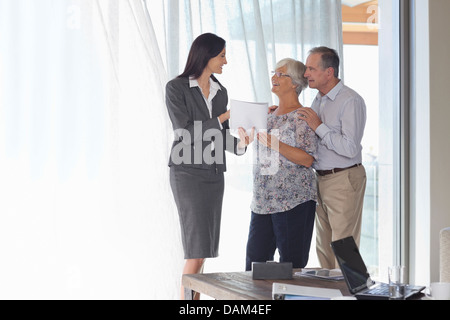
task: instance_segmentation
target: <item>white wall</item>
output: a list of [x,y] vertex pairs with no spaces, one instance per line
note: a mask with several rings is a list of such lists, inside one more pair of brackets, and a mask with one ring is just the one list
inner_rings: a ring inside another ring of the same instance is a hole
[[[447,60],[450,50],[450,38],[448,16],[450,12],[450,0],[415,0],[416,21],[415,48],[414,84],[415,88],[414,94],[413,123],[415,143],[412,147],[413,165],[412,172],[414,176],[412,207],[413,208],[411,240],[413,245],[411,254],[412,262],[416,267],[414,282],[424,284],[439,280],[439,233],[442,228],[450,226],[450,208],[448,199],[450,195],[450,128],[450,89],[448,85],[450,81],[450,65]],[[429,265],[423,261],[430,261]]]
[[[430,109],[431,155],[430,159],[431,165],[431,188],[430,193],[431,203],[431,228],[430,232],[432,236],[430,243],[432,262],[439,261],[439,231],[444,227],[450,226],[450,209],[449,205],[450,187],[450,127],[449,123],[450,117],[450,91],[448,86],[450,82],[450,65],[448,61],[450,50],[450,36],[449,29],[450,1],[446,0],[431,0],[429,9],[430,23]],[[435,262],[431,264],[431,274],[432,280],[437,280],[439,269]]]

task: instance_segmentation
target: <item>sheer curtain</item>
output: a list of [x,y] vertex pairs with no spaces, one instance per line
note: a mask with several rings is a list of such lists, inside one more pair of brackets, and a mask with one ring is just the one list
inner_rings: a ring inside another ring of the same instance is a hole
[[[309,50],[314,47],[324,45],[332,47],[342,54],[342,15],[341,0],[229,0],[225,1],[213,0],[151,0],[151,7],[148,8],[154,25],[159,35],[158,39],[169,77],[172,78],[182,73],[191,43],[198,35],[207,32],[215,33],[227,40],[227,55],[228,63],[220,79],[230,92],[231,98],[252,100],[264,102],[272,102],[270,74],[278,60],[289,57],[305,62]],[[305,97],[307,103],[311,98],[309,91]]]
[[164,103],[164,86],[167,78],[148,15],[141,0],[0,0],[0,191],[0,298],[89,299],[178,299],[183,257],[177,216],[168,181],[167,157],[171,131]]
[[[217,77],[228,90],[229,98],[233,99],[272,103],[277,104],[276,97],[271,94],[271,72],[275,67],[277,61],[289,57],[305,62],[310,49],[317,46],[328,46],[336,49],[342,58],[343,47],[342,36],[342,8],[340,0],[176,0],[148,1],[148,9],[157,34],[158,41],[169,78],[173,78],[182,72],[192,41],[199,35],[206,32],[216,33],[227,41],[227,53],[228,65],[224,67],[224,73]],[[245,266],[245,252],[250,216],[250,205],[252,194],[252,173],[253,153],[250,149],[244,157],[229,156],[226,183],[219,258],[208,261],[205,267],[205,272],[243,270]],[[317,92],[308,88],[302,96],[303,104],[308,107]],[[318,266],[315,250],[315,244],[313,240],[310,257],[310,266]]]
[[[151,0],[0,0],[0,299],[178,299],[183,259],[178,220],[169,185],[167,159],[172,133],[164,102],[164,87],[166,82],[181,72],[191,43],[196,36],[208,30],[226,38],[229,63],[220,79],[229,90],[230,98],[274,102],[270,89],[269,73],[279,59],[289,56],[305,61],[307,50],[316,45],[328,45],[341,50],[340,1],[324,0],[269,1],[235,0]],[[243,270],[251,194],[251,151],[244,157],[230,157],[230,169],[227,175],[220,258],[210,262],[206,270]],[[310,97],[305,93],[306,105]]]

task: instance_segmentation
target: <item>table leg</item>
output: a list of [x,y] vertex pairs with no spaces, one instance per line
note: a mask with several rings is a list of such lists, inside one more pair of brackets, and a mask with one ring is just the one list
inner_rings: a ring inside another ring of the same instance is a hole
[[196,292],[188,288],[185,288],[184,290],[185,300],[193,300]]

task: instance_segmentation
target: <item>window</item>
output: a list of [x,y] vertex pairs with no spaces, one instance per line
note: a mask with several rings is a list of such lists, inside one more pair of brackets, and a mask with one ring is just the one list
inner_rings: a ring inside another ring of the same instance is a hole
[[343,5],[344,73],[344,82],[365,97],[367,108],[367,121],[363,145],[363,159],[367,172],[367,183],[364,207],[361,240],[361,253],[373,278],[381,281],[387,278],[387,265],[394,263],[394,257],[398,255],[399,237],[395,230],[399,230],[401,189],[400,128],[400,29],[400,5],[398,1],[378,0],[380,1],[368,1],[352,7]]
[[[400,108],[399,25],[400,7],[398,1],[380,0],[367,2],[351,7],[343,5],[342,9],[343,23],[343,73],[345,83],[363,96],[366,102],[368,119],[363,144],[363,161],[367,171],[367,183],[363,217],[361,243],[361,253],[373,278],[380,281],[387,279],[387,266],[393,263],[399,244],[395,230],[399,229],[398,221],[400,214],[401,183],[400,170],[401,166],[400,151]],[[250,158],[231,158],[231,167],[227,179],[226,197],[224,202],[223,235],[221,242],[221,256],[226,258],[209,261],[206,267],[208,271],[218,271],[228,267],[232,270],[244,266],[245,249],[250,215],[235,208],[237,202],[239,207],[248,206],[251,198],[252,179],[249,166]],[[315,235],[314,233],[308,267],[315,267],[319,266],[315,248]],[[229,236],[227,230],[233,230],[233,234]],[[315,95],[310,95],[305,100],[312,99]],[[227,258],[239,261],[227,261]]]

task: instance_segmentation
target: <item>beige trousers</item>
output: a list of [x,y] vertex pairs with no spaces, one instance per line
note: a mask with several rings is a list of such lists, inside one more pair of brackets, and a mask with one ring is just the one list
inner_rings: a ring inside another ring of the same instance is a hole
[[360,243],[363,203],[367,178],[364,166],[360,166],[351,169],[324,176],[317,175],[318,189],[318,204],[316,212],[316,250],[321,267],[330,269],[339,268],[335,257],[330,245],[333,241],[353,236],[359,248]]

